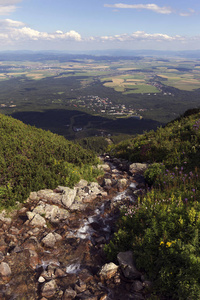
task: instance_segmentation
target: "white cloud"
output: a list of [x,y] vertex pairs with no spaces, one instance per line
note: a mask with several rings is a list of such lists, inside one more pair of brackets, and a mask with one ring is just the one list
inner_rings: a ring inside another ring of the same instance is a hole
[[60,40],[66,40],[81,41],[81,35],[77,32],[73,30],[67,31],[69,32],[65,32],[58,30],[53,33],[41,32],[31,28],[27,27],[23,22],[11,20],[12,19],[3,19],[5,20],[0,20],[0,40],[6,40],[3,42],[7,42],[22,41],[28,41],[33,40],[31,41]]
[[16,4],[22,1],[23,0],[0,0],[0,15],[8,15],[15,11],[16,9],[17,8],[15,4]]
[[134,5],[128,4],[119,3],[115,4],[112,5],[110,4],[105,4],[104,7],[110,7],[120,9],[142,9],[154,11],[154,12],[162,14],[171,14],[173,11],[173,9],[169,7],[159,7],[158,5],[154,4],[132,4]]
[[23,22],[11,20],[12,19],[3,19],[5,20],[0,20],[0,28],[2,27],[6,28],[13,27],[21,27],[25,25]]
[[187,17],[192,15],[196,12],[194,11],[196,10],[190,9],[186,12],[180,12],[179,15],[185,17]]
[[0,15],[8,15],[15,11],[16,10],[16,6],[15,5],[1,6],[0,4]]
[[105,42],[106,41],[117,41],[121,42],[132,41],[154,41],[158,42],[163,41],[182,41],[186,38],[177,35],[175,36],[170,36],[166,34],[156,33],[152,34],[146,33],[143,31],[137,31],[129,35],[128,34],[124,34],[111,36],[104,36],[100,37],[100,40]]

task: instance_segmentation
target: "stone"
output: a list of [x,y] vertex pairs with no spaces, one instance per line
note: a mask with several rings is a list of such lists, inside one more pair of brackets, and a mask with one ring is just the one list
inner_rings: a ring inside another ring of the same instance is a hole
[[101,269],[99,274],[101,279],[102,280],[106,280],[111,278],[114,277],[118,270],[118,266],[111,262],[112,263],[105,264]]
[[118,261],[121,268],[124,276],[129,279],[139,279],[141,278],[141,274],[136,268],[133,261],[133,255],[131,251],[126,251],[128,252],[120,252],[117,256]]
[[11,270],[9,266],[6,262],[1,262],[0,265],[0,273],[1,275],[6,277],[11,275]]
[[144,287],[143,283],[141,281],[137,280],[136,280],[132,283],[131,287],[131,291],[137,292],[141,291]]
[[38,200],[37,192],[31,192],[29,198],[29,200],[34,201]]
[[109,187],[112,185],[112,180],[108,178],[104,178],[104,184],[103,182],[104,186]]
[[56,240],[55,235],[52,233],[47,234],[42,240],[42,243],[46,246],[52,248],[55,246]]
[[97,165],[97,167],[99,170],[103,170],[105,172],[109,172],[110,171],[110,167],[109,164],[102,164],[100,165],[101,164]]
[[134,163],[129,166],[129,171],[133,174],[137,172],[143,172],[148,168],[148,164],[146,163]]
[[126,188],[128,180],[127,182],[127,179],[123,178],[121,180],[120,178],[117,182],[117,186],[119,190],[120,191],[124,190]]
[[71,189],[67,187],[65,187],[63,191],[63,194],[61,200],[62,205],[63,205],[67,208],[69,208],[73,203],[76,196],[76,189]]
[[39,284],[40,283],[44,283],[45,282],[45,278],[42,276],[41,275],[38,279]]
[[57,278],[61,278],[66,276],[66,272],[64,271],[60,268],[56,268],[55,273],[55,277]]
[[88,182],[86,180],[82,179],[74,186],[77,188],[82,188],[88,185]]
[[[31,226],[42,227],[46,227],[46,221],[43,217],[38,214],[30,213],[32,212],[27,212],[27,215],[30,221],[31,218],[30,224]],[[34,216],[33,217],[33,218],[30,217]]]
[[44,202],[52,202],[52,203],[61,205],[61,203],[62,195],[58,193],[56,193],[52,190],[48,189],[43,189],[45,190],[41,190],[37,192],[37,194],[38,198]]
[[43,297],[49,298],[53,297],[56,293],[56,288],[57,288],[55,280],[52,280],[50,281],[46,283],[45,282],[41,289],[41,293]]
[[75,290],[73,290],[70,286],[69,288],[65,290],[62,300],[71,300],[75,298],[77,294]]
[[85,291],[86,291],[87,287],[86,283],[79,279],[77,283],[76,285],[75,283],[75,290],[77,293],[81,293]]

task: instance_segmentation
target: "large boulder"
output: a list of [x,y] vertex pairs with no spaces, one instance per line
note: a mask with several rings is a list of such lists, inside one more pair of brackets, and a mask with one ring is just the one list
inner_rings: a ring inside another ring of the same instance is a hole
[[126,251],[128,252],[120,252],[117,256],[118,261],[121,268],[124,276],[129,279],[141,279],[141,274],[136,268],[133,259],[133,255],[131,251]]

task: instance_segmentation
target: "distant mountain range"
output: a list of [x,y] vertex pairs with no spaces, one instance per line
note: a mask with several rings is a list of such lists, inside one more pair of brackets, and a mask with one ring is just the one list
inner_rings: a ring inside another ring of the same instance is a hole
[[106,50],[78,51],[55,51],[51,50],[47,51],[32,51],[28,50],[10,51],[0,51],[0,61],[17,60],[24,60],[29,59],[33,60],[50,59],[55,59],[55,57],[64,58],[76,58],[74,57],[81,58],[89,58],[98,56],[99,57],[142,57],[146,56],[153,57],[179,57],[193,59],[200,59],[200,50],[190,50],[180,51],[146,50],[135,50],[113,49]]

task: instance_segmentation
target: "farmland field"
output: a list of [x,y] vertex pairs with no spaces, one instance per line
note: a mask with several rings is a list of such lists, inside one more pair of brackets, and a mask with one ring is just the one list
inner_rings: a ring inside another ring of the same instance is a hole
[[[165,59],[152,57],[128,57],[124,58],[118,57],[72,56],[68,55],[57,57],[46,54],[41,56],[32,54],[27,60],[23,58],[10,61],[2,58],[0,62],[0,112],[22,118],[28,122],[25,114],[29,115],[30,123],[61,133],[70,138],[105,134],[103,133],[135,132],[135,128],[151,129],[159,124],[163,124],[177,117],[187,109],[199,107],[200,91],[200,64],[198,59],[172,58]],[[58,125],[49,118],[49,124],[44,126],[40,117],[44,113],[47,121],[49,115],[47,111],[56,111],[55,116]],[[82,113],[81,120],[86,118],[80,131],[76,131],[78,127],[77,118],[73,118],[73,111]],[[57,112],[62,110],[67,114],[67,122],[63,121],[61,127]],[[100,123],[95,123],[93,118],[102,118]],[[141,119],[153,121],[147,121],[145,126],[141,123]],[[129,124],[129,128],[124,124]],[[36,116],[40,119],[39,123]]]

